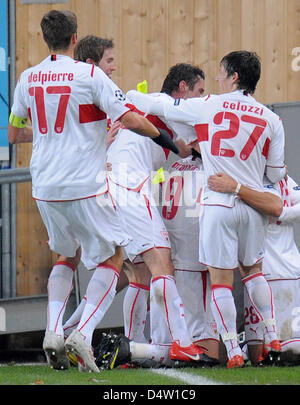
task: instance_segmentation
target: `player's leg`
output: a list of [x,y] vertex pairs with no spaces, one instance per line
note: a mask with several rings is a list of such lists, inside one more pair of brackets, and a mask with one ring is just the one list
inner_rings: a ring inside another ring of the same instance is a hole
[[252,306],[260,321],[264,327],[263,329],[264,335],[264,347],[269,351],[280,352],[281,350],[280,342],[278,338],[276,327],[274,300],[272,290],[262,273],[261,263],[256,263],[255,265],[246,267],[242,264],[240,270],[243,283]]
[[78,236],[82,249],[82,262],[88,270],[94,269],[93,274],[89,282],[86,293],[86,303],[79,324],[66,341],[66,346],[69,351],[73,351],[78,358],[80,371],[99,371],[95,364],[91,345],[94,331],[97,326],[101,321],[111,304],[116,294],[116,287],[123,261],[123,257],[122,246],[126,245],[130,240],[128,236],[122,229],[118,215],[113,206],[107,206],[107,202],[103,195],[101,201],[95,198],[88,199],[79,201],[77,205],[76,220],[73,226],[74,230]]
[[143,254],[143,259],[150,271],[152,275],[150,286],[150,314],[151,338],[154,343],[170,343],[165,339],[171,339],[172,345],[171,344],[170,355],[171,359],[184,360],[188,360],[191,358],[200,359],[200,355],[204,352],[199,348],[192,344],[191,338],[188,333],[184,316],[184,310],[182,302],[177,290],[174,274],[174,270],[171,258],[170,249],[166,248],[153,248]]
[[245,338],[246,344],[243,348],[243,352],[246,356],[253,366],[260,364],[264,357],[264,350],[263,346],[264,340],[263,334],[262,323],[247,293],[244,287],[244,324]]
[[57,204],[38,201],[37,205],[44,223],[47,229],[49,240],[49,246],[52,251],[63,253],[58,261],[54,265],[49,277],[47,287],[48,295],[47,318],[47,325],[43,345],[47,360],[51,367],[58,369],[64,369],[69,367],[69,362],[65,353],[64,342],[63,327],[62,323],[68,299],[73,287],[74,272],[77,264],[77,255],[80,245],[70,230],[70,226],[69,221],[65,218],[70,204],[69,203]]
[[176,271],[176,281],[179,293],[183,301],[187,326],[194,343],[204,350],[204,353],[210,357],[217,359],[219,358],[219,348],[220,344],[219,339],[219,335],[216,323],[212,313],[210,302],[211,302],[211,285],[209,273],[208,271],[189,272],[183,271]]
[[236,323],[237,312],[236,309],[234,299],[232,292],[233,288],[233,278],[234,274],[232,270],[209,267],[209,270],[212,288],[211,307],[217,326],[219,332],[226,348],[228,360],[228,367],[238,367],[243,365],[242,353],[238,341]]
[[128,277],[129,283],[123,302],[124,334],[130,339],[136,342],[145,343],[147,340],[144,334],[148,308],[150,284],[151,275],[147,267],[144,263],[133,264],[127,260],[124,263],[124,270]]

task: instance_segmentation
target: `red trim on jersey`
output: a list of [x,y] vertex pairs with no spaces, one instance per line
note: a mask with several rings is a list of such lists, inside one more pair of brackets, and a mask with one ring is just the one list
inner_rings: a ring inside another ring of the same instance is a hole
[[126,114],[131,111],[131,112],[133,111],[135,107],[131,104],[127,104],[125,105],[128,109],[129,107],[129,110],[125,112],[119,117],[114,121],[118,121],[122,119],[121,118],[125,116],[125,114]]
[[74,271],[76,270],[76,266],[75,266],[72,264],[66,261],[58,261],[54,264],[57,265],[63,265],[70,268]]
[[209,93],[204,101],[207,101],[210,97],[211,95]]
[[266,165],[266,167],[277,168],[283,168],[286,166],[282,165],[284,166],[278,166]]
[[270,140],[271,139],[267,138],[263,147],[262,154],[267,160],[269,154]]
[[136,106],[130,103],[126,103],[125,106],[129,108],[130,108],[131,111],[136,113],[142,116],[146,115],[145,114],[145,113],[137,108],[136,107]]
[[145,194],[144,195],[143,194],[146,205],[147,208],[151,219],[152,221],[152,215],[151,208],[149,200]]
[[[132,191],[138,193],[139,193],[146,182],[149,178],[149,175],[140,185],[135,188],[132,188],[126,187],[127,190]],[[121,188],[122,186],[117,183],[114,184],[118,184]]]
[[[200,264],[204,266],[211,267],[215,267],[213,266],[212,266],[206,263],[204,263],[200,261],[199,262]],[[238,265],[237,267],[229,269],[224,268],[220,269],[223,271],[234,270],[237,268],[238,268]]]
[[98,194],[85,197],[77,198],[78,199],[66,200],[47,200],[41,199],[34,197],[32,198],[36,201],[54,202],[63,202],[78,201],[91,198],[94,198],[101,195],[106,193],[107,191],[106,192]]
[[130,281],[129,286],[136,288],[140,288],[148,291],[149,289],[150,291],[150,287],[146,285],[141,284],[133,282],[131,282]]
[[300,278],[300,277],[295,277],[297,278],[281,278],[271,279],[267,279],[267,282],[280,281],[292,281],[299,280]]
[[93,63],[91,71],[91,77],[93,77],[94,73],[95,66]]
[[[210,341],[214,341],[219,342],[219,339],[215,338],[208,338],[204,339],[201,339],[193,341],[194,344],[199,342]],[[203,349],[207,351],[208,350],[203,347],[200,347]]]
[[230,285],[220,284],[212,284],[211,287],[212,290],[219,288],[227,288],[231,290],[232,291],[233,291],[233,287],[229,286]]
[[97,105],[91,104],[83,104],[79,105],[79,122],[82,123],[86,123],[98,121],[103,120],[107,118],[107,114],[96,106]]

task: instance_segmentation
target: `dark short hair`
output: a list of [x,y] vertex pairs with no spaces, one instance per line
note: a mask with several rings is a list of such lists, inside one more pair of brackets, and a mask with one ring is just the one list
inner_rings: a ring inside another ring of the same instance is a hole
[[40,23],[43,35],[44,38],[50,50],[65,50],[69,47],[71,40],[73,34],[77,33],[77,17],[72,11],[66,10],[64,11],[52,10],[45,14]]
[[204,81],[205,77],[205,74],[199,67],[184,63],[178,63],[170,68],[168,73],[163,83],[162,87],[161,92],[171,95],[172,92],[177,90],[181,81],[185,81],[188,86],[190,90],[193,90],[196,82],[199,80],[199,75]]
[[85,62],[89,57],[94,62],[98,64],[102,58],[105,50],[109,49],[114,47],[113,40],[109,39],[105,39],[92,35],[87,35],[79,40],[76,44],[74,52],[74,59]]
[[227,76],[230,76],[237,72],[239,77],[238,82],[238,88],[242,90],[246,93],[254,94],[258,80],[259,81],[261,73],[261,64],[259,56],[255,52],[251,52],[243,50],[231,52],[223,57],[220,63],[224,66],[225,71],[227,72]]

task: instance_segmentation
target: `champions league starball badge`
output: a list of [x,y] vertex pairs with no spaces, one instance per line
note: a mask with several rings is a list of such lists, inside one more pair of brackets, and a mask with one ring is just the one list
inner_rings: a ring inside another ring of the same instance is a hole
[[122,91],[118,89],[118,90],[115,91],[115,95],[118,100],[121,101],[125,101],[126,97],[122,92]]

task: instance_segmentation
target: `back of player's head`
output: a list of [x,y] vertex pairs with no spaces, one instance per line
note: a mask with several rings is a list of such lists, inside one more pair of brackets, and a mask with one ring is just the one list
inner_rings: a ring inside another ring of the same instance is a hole
[[228,77],[232,75],[236,72],[238,75],[238,88],[242,90],[246,93],[254,94],[258,80],[259,82],[261,71],[261,65],[260,60],[258,56],[255,52],[251,52],[243,50],[239,51],[235,51],[228,54],[223,57],[220,63],[223,65]]
[[167,93],[169,96],[174,91],[178,90],[179,84],[181,81],[185,81],[190,90],[193,90],[195,84],[200,78],[204,80],[205,78],[205,74],[199,67],[184,63],[178,63],[170,68],[168,73],[163,83],[161,91],[163,93]]
[[52,10],[45,14],[40,23],[43,35],[44,38],[50,50],[54,51],[59,50],[65,50],[69,47],[71,40],[72,35],[77,33],[77,18],[75,14],[71,11],[66,10],[64,11]]
[[79,61],[86,62],[87,59],[92,59],[94,63],[98,64],[102,58],[105,50],[109,49],[114,47],[113,40],[109,39],[105,39],[92,35],[87,35],[79,40],[76,44],[74,52],[74,58]]

